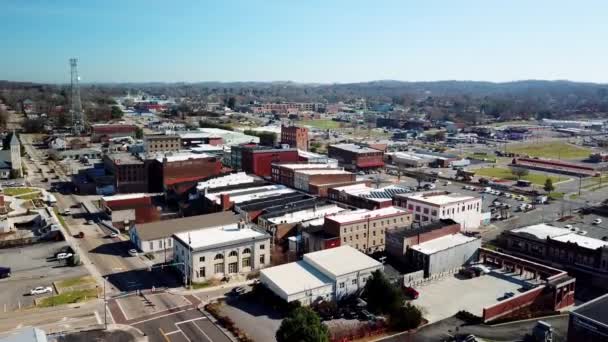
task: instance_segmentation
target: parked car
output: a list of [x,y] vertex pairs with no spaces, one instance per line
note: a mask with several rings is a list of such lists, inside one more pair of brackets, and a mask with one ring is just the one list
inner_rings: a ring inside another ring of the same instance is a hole
[[412,299],[417,299],[419,296],[419,292],[413,288],[411,287],[405,287],[403,291],[404,291],[405,295]]
[[71,253],[60,253],[58,254],[57,254],[56,258],[59,260],[64,260],[68,258],[73,256],[73,254]]
[[11,268],[9,267],[0,267],[0,278],[6,278],[11,276]]
[[240,295],[246,292],[246,289],[243,287],[237,287],[233,288],[231,292],[236,295]]
[[596,219],[591,223],[594,225],[598,225],[602,223],[602,219],[598,218]]
[[62,215],[66,216],[71,215],[71,211],[68,207],[68,209],[65,209],[62,214]]
[[53,291],[51,287],[36,287],[30,291],[30,295],[38,295],[48,293],[52,293]]
[[74,236],[74,237],[79,238],[84,238],[85,235],[84,232],[81,231],[75,235]]
[[118,234],[114,232],[109,235],[111,237],[109,238],[114,238],[118,237]]
[[138,256],[138,251],[135,249],[129,249],[128,254],[132,256]]

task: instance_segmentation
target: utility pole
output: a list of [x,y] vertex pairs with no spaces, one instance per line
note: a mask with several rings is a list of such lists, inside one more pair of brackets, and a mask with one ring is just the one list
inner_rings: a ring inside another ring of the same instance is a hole
[[107,278],[103,278],[104,280],[103,284],[104,298],[104,329],[107,330],[107,307],[106,286]]

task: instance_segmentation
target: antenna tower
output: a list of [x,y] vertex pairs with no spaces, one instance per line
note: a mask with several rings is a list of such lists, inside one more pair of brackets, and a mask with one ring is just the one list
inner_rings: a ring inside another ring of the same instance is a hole
[[85,129],[85,121],[84,114],[82,108],[80,92],[79,79],[77,65],[77,58],[70,58],[71,80],[71,107],[72,123],[73,131],[75,135],[79,135],[83,133]]

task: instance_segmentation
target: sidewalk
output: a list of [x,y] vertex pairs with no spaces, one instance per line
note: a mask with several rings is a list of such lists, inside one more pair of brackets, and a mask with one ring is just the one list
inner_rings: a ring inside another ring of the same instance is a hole
[[240,286],[252,285],[257,279],[251,279],[253,280],[240,281],[230,282],[215,286],[212,286],[199,289],[184,289],[180,288],[180,289],[166,291],[168,292],[177,294],[182,295],[190,295],[203,294],[208,292],[212,292],[224,289],[229,289]]

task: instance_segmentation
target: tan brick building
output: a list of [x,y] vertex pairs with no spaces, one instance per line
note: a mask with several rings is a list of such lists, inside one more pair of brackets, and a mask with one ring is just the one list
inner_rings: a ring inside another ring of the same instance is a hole
[[365,210],[360,210],[344,214],[339,214],[331,216],[325,218],[324,228],[327,233],[340,237],[340,245],[348,245],[361,251],[367,253],[372,253],[385,250],[385,231],[400,227],[410,227],[412,220],[412,214],[403,209],[395,207],[389,207],[371,211]]

